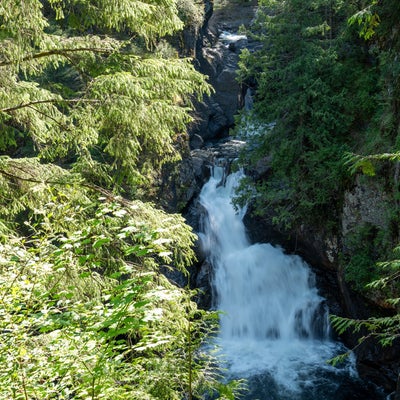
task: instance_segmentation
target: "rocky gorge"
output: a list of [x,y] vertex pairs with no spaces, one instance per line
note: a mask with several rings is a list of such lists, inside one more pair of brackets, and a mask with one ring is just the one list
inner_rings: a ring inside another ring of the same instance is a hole
[[[218,160],[234,160],[245,143],[229,137],[229,133],[235,124],[235,115],[245,104],[245,97],[249,101],[249,89],[240,85],[235,78],[241,48],[258,46],[239,33],[240,25],[250,25],[256,9],[256,2],[219,1],[214,3],[205,1],[205,22],[196,32],[186,36],[185,43],[188,53],[194,54],[198,70],[209,76],[209,81],[215,92],[196,105],[196,112],[189,133],[190,148],[186,152],[180,168],[172,180],[170,176],[164,183],[163,190],[171,194],[166,203],[168,209],[181,209],[188,222],[198,232],[201,228],[201,215],[203,211],[198,200],[199,191],[210,175],[210,167]],[[353,233],[366,226],[372,231],[376,228],[390,230],[388,196],[383,185],[367,178],[357,177],[350,189],[346,191],[337,224],[339,228],[334,235],[322,226],[301,225],[289,231],[278,229],[273,225],[271,215],[253,217],[249,211],[244,219],[250,239],[254,242],[266,242],[282,246],[290,254],[298,254],[310,265],[316,275],[317,285],[322,296],[326,298],[331,314],[360,319],[366,318],[372,313],[390,315],[395,311],[377,297],[362,295],[346,280],[344,270],[347,257],[354,251]],[[355,348],[358,373],[363,377],[384,388],[390,399],[400,399],[400,344],[395,342],[391,347],[381,347],[372,337],[358,347],[358,340],[365,332],[344,334],[341,338],[349,348]],[[207,308],[211,306],[212,289],[210,285],[211,266],[198,245],[198,264],[191,270],[191,285],[202,290],[198,300],[201,307]],[[267,178],[268,158],[260,170],[249,172]],[[171,278],[182,283],[182,278],[175,275]]]

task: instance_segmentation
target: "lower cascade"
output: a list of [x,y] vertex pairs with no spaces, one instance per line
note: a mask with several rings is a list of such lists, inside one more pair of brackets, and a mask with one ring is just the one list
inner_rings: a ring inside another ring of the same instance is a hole
[[328,310],[323,298],[318,294],[313,274],[308,265],[298,256],[285,254],[282,249],[265,243],[251,244],[248,239],[242,219],[246,209],[235,209],[231,200],[235,189],[244,173],[239,171],[226,176],[223,167],[214,167],[211,178],[204,186],[200,195],[200,202],[207,211],[203,226],[203,232],[198,235],[213,267],[214,307],[221,311],[220,322],[220,332],[215,342],[220,351],[227,373],[226,379],[247,378],[248,391],[243,398],[250,400],[309,400],[380,399],[380,394],[359,381],[351,355],[341,366],[332,366],[328,360],[347,351],[340,343],[332,339],[329,325]]

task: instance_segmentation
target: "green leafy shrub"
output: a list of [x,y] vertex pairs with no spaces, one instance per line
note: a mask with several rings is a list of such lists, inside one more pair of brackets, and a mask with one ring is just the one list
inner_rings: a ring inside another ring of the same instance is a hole
[[[101,399],[155,398],[180,399],[184,393],[201,393],[216,382],[216,377],[207,366],[207,357],[198,350],[208,332],[212,332],[215,317],[199,310],[190,299],[193,294],[173,285],[157,271],[157,261],[174,265],[185,271],[184,266],[192,255],[190,247],[192,235],[177,216],[157,220],[158,230],[152,227],[151,216],[160,212],[145,207],[140,211],[137,204],[123,207],[115,203],[103,202],[91,209],[91,218],[82,221],[82,210],[68,210],[70,222],[80,220],[81,230],[57,229],[49,209],[40,212],[47,214],[32,226],[35,233],[30,240],[15,237],[0,246],[0,310],[1,314],[0,399],[48,398]],[[184,243],[177,239],[186,229]]]

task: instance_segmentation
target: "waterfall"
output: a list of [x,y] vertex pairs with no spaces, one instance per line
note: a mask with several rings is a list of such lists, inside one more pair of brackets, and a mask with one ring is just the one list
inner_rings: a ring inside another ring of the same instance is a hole
[[351,356],[346,365],[336,369],[326,361],[345,350],[341,344],[331,339],[327,308],[324,299],[318,294],[313,275],[308,265],[298,256],[288,255],[280,248],[264,243],[250,244],[242,220],[246,209],[235,209],[231,201],[235,188],[243,175],[242,171],[225,176],[224,167],[214,167],[210,180],[205,184],[200,195],[200,202],[208,212],[203,224],[203,231],[200,235],[203,246],[213,267],[214,307],[221,311],[220,330],[216,343],[225,362],[228,373],[233,377],[246,377],[257,380],[257,389],[245,399],[282,399],[346,399],[335,392],[346,379],[357,379]]
[[329,325],[327,321],[327,312],[321,304],[322,300],[315,287],[313,278],[308,267],[298,256],[286,256],[281,249],[267,244],[250,244],[247,239],[241,213],[237,213],[230,203],[232,192],[240,177],[240,172],[232,174],[227,178],[225,186],[219,185],[222,167],[218,170],[205,187],[201,195],[201,202],[208,212],[206,235],[214,243],[208,243],[212,263],[215,268],[214,284],[217,291],[216,307],[225,313],[221,319],[221,335],[225,338],[232,338],[261,340],[267,338],[290,340],[301,338],[329,339]]

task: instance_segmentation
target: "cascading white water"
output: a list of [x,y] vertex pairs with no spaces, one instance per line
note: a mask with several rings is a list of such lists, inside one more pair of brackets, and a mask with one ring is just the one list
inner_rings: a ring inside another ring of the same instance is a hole
[[[223,167],[215,167],[212,176],[202,189],[200,201],[207,211],[207,217],[204,222],[204,231],[201,235],[203,245],[213,266],[213,284],[215,291],[215,307],[222,312],[220,320],[220,333],[216,341],[226,361],[226,365],[231,375],[238,377],[250,377],[261,373],[269,376],[271,384],[280,387],[278,392],[287,394],[276,397],[260,397],[260,400],[268,399],[311,398],[300,394],[308,386],[317,387],[322,373],[334,375],[340,372],[325,361],[344,351],[341,345],[330,339],[328,315],[322,298],[318,295],[310,269],[298,256],[286,255],[283,250],[268,244],[250,244],[246,235],[245,228],[242,220],[245,210],[235,210],[231,202],[234,190],[243,173],[237,172],[225,177]],[[348,375],[355,374],[351,362],[341,371]]]
[[225,314],[221,320],[221,335],[225,338],[243,338],[261,340],[268,338],[286,340],[292,340],[298,338],[306,338],[329,339],[329,325],[327,319],[320,316],[327,314],[321,306],[322,299],[317,293],[309,268],[299,257],[285,255],[281,249],[267,244],[258,244],[250,245],[246,235],[241,213],[237,213],[231,203],[232,192],[240,177],[240,172],[228,176],[224,186],[219,184],[222,178],[223,168],[219,167],[212,178],[202,191],[201,202],[208,212],[207,238],[212,239],[212,243],[207,243],[215,270],[214,283],[218,293],[217,308],[223,310]]

